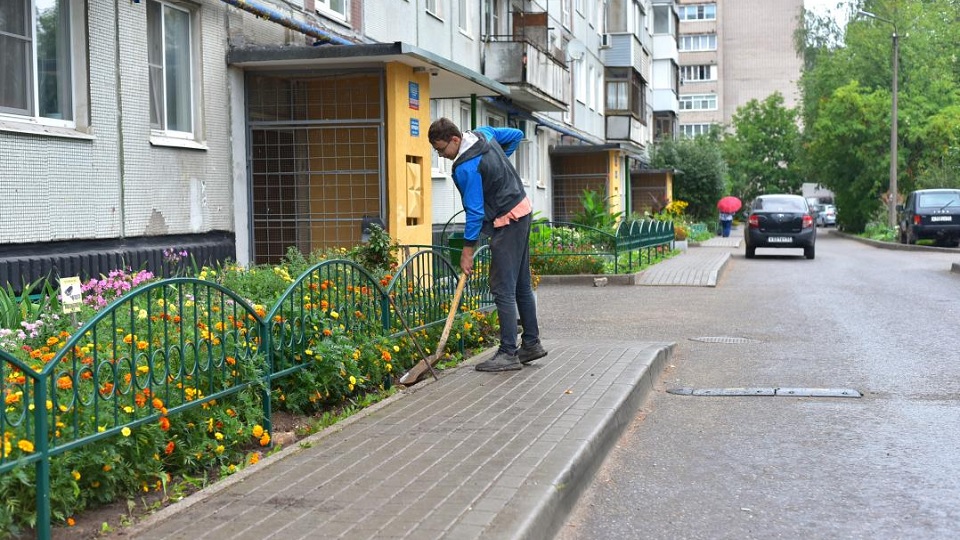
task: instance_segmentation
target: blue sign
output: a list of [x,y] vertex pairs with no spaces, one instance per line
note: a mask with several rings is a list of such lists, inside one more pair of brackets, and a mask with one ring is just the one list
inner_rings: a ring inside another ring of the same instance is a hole
[[419,110],[419,84],[412,81],[408,83],[408,87],[409,107],[414,110]]
[[410,130],[411,136],[419,137],[420,131],[419,119],[411,118],[410,121]]

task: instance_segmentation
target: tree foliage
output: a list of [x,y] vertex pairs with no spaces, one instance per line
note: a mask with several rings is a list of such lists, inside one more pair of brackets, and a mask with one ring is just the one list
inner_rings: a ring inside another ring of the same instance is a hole
[[717,134],[715,133],[690,139],[670,140],[661,141],[652,147],[650,154],[651,166],[660,169],[672,169],[676,171],[673,190],[673,200],[682,200],[688,203],[686,213],[696,219],[713,219],[716,215],[716,203],[722,195],[724,177],[726,168]]
[[[802,166],[806,180],[826,186],[836,193],[841,225],[857,233],[876,216],[882,216],[883,197],[889,183],[892,81],[892,34],[897,33],[899,52],[898,87],[898,190],[901,195],[915,188],[956,185],[960,160],[960,62],[956,45],[960,40],[960,2],[953,0],[869,0],[849,6],[851,18],[841,46],[828,22],[807,14],[803,29],[796,34],[806,64],[801,78],[803,138]],[[856,16],[858,7],[879,17]]]
[[755,99],[738,108],[732,119],[734,131],[724,139],[723,150],[729,168],[730,192],[744,200],[750,200],[758,195],[766,193],[800,193],[803,177],[798,162],[800,132],[797,122],[797,110],[785,108],[783,96],[777,91],[761,102]]

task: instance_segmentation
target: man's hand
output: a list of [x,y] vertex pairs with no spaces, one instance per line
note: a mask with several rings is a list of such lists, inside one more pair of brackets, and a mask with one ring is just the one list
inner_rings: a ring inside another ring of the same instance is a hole
[[464,246],[460,258],[460,265],[461,269],[467,276],[471,275],[473,271],[474,261],[473,262],[474,256],[475,248],[471,246]]

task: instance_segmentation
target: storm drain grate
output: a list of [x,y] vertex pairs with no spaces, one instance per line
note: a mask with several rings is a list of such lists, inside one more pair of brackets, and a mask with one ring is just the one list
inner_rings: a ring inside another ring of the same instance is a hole
[[754,343],[758,343],[761,341],[752,339],[740,337],[720,336],[715,336],[711,337],[702,337],[688,338],[692,341],[695,341],[709,343],[722,343],[731,344]]
[[679,395],[704,396],[717,396],[721,397],[736,396],[742,397],[749,396],[800,397],[825,397],[848,398],[859,398],[863,395],[857,390],[846,388],[830,388],[770,387],[749,387],[745,388],[704,388],[700,389],[688,388],[667,389],[668,393]]

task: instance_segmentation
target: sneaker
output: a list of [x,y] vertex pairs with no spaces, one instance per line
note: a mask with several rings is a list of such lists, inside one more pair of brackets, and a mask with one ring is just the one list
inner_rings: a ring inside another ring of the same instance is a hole
[[474,367],[477,371],[488,372],[495,372],[521,370],[522,366],[516,354],[512,355],[498,350],[494,357],[478,364]]
[[541,343],[537,343],[528,347],[521,346],[518,355],[519,362],[522,364],[527,364],[535,360],[545,357],[548,353],[543,347]]

